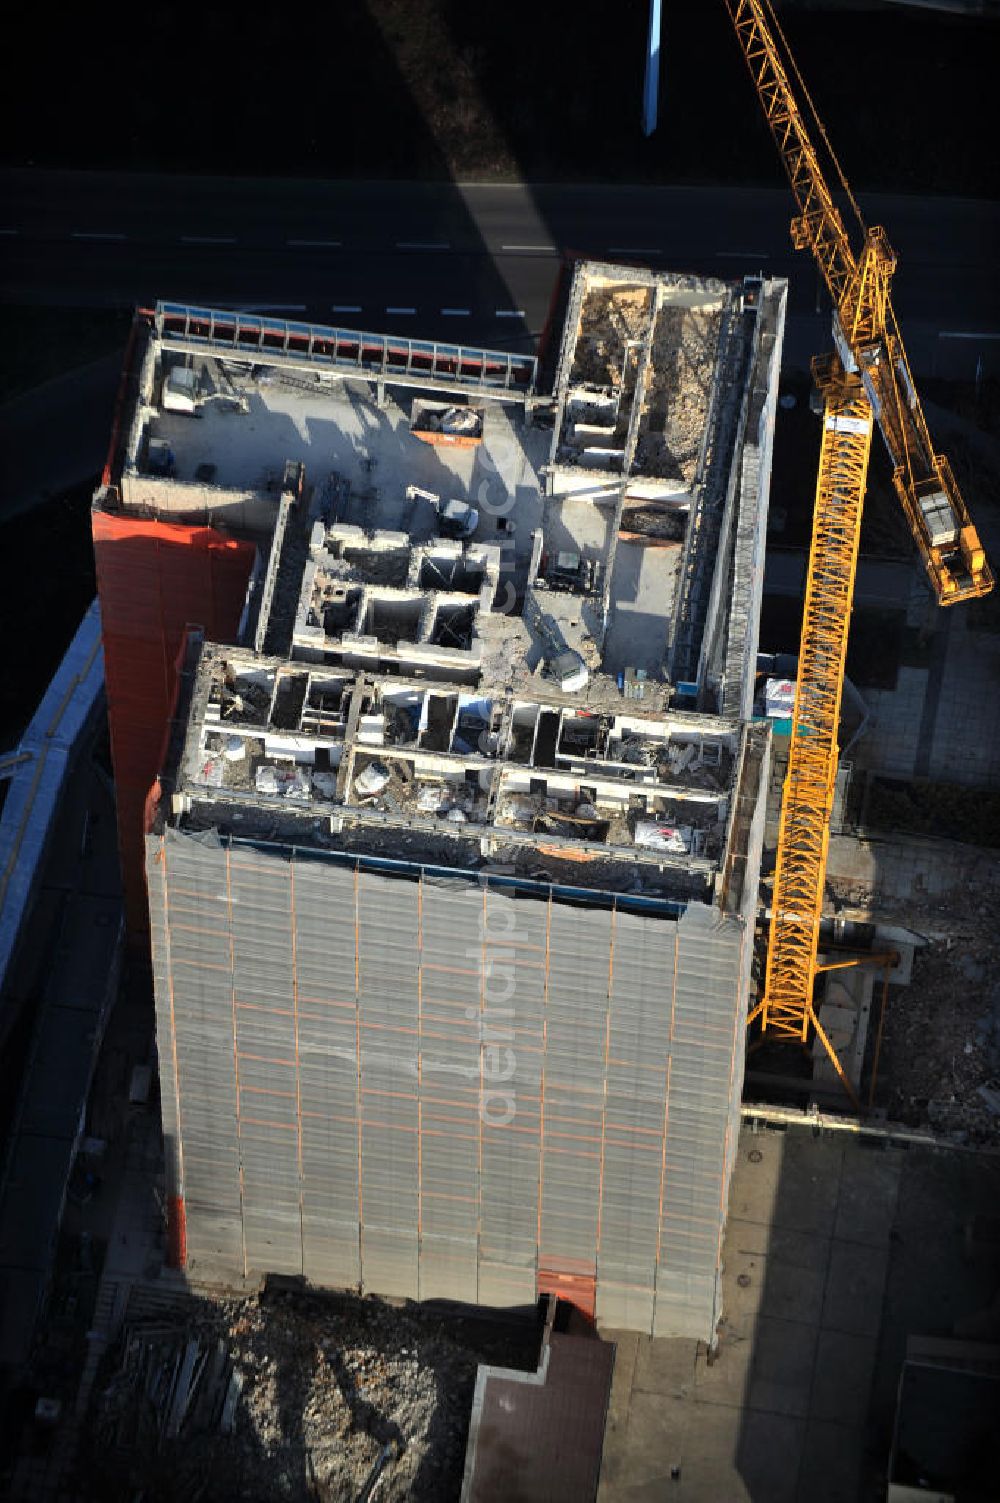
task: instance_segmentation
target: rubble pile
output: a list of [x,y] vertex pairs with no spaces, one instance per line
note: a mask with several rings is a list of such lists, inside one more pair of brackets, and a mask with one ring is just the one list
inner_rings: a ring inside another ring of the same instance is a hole
[[636,451],[636,470],[641,473],[676,478],[690,485],[694,475],[706,423],[722,315],[721,307],[699,310],[664,305],[657,314]]
[[925,913],[915,908],[911,918],[912,927],[937,935],[915,955],[911,985],[902,989],[891,988],[880,1072],[885,1091],[880,1091],[891,1120],[926,1128],[963,1144],[1000,1146],[1000,939],[994,917],[1000,907],[1000,893],[987,891],[969,895],[965,906],[929,904]]
[[668,509],[648,504],[626,502],[622,513],[621,533],[655,539],[679,545],[683,543],[687,532],[688,512]]
[[380,1500],[425,1499],[440,1503],[459,1496],[468,1423],[478,1361],[510,1363],[532,1370],[538,1339],[532,1327],[495,1326],[488,1334],[453,1319],[444,1324],[424,1307],[395,1309],[378,1300],[299,1290],[269,1293],[231,1300],[192,1299],[171,1319],[127,1323],[96,1394],[89,1424],[85,1469],[89,1495],[109,1503],[142,1497],[148,1503],[214,1503],[223,1500],[307,1499],[330,1503],[376,1494]]
[[589,288],[583,303],[571,377],[572,384],[592,383],[602,388],[616,388],[621,385],[627,345],[643,340],[648,323],[651,295],[650,289],[641,287]]

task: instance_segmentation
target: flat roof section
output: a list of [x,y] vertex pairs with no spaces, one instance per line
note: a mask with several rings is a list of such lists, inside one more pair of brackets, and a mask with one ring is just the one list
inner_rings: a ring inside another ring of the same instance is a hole
[[[405,494],[411,485],[443,497],[477,501],[482,509],[482,532],[497,536],[500,517],[516,520],[527,491],[538,497],[538,473],[547,452],[548,434],[527,427],[514,408],[486,407],[481,441],[470,448],[424,442],[409,430],[414,399],[406,393],[386,393],[381,402],[369,385],[269,367],[233,368],[213,357],[193,354],[183,366],[178,356],[152,345],[143,374],[144,395],[130,439],[123,476],[122,497],[126,507],[148,507],[178,520],[195,520],[198,513],[222,518],[239,494],[256,501],[259,513],[256,529],[248,516],[241,525],[268,534],[286,461],[302,462],[313,485],[337,475],[344,495],[339,520],[371,530],[414,529],[416,538],[436,531],[428,508],[415,508]],[[193,373],[196,394],[188,411],[170,407],[169,385],[178,371]]]
[[493,1503],[499,1499],[516,1499],[520,1503],[548,1503],[555,1498],[570,1498],[585,1503],[596,1498],[616,1347],[597,1338],[553,1332],[547,1324],[538,1371],[530,1374],[515,1370],[483,1366],[478,1369],[460,1503]]

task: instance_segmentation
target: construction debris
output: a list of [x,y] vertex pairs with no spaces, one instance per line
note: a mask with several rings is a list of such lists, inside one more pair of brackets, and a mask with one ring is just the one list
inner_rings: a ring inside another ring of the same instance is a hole
[[911,901],[910,921],[929,935],[930,942],[915,954],[911,984],[890,996],[880,1071],[887,1093],[885,1102],[890,1120],[931,1129],[937,1135],[975,1146],[1000,1146],[1000,983],[1000,944],[994,919],[1000,894],[987,891],[967,894],[965,904]]
[[226,1300],[192,1299],[176,1311],[127,1324],[91,1410],[84,1466],[89,1495],[108,1503],[142,1498],[148,1503],[211,1503],[240,1499],[300,1499],[339,1503],[377,1496],[380,1500],[425,1499],[440,1503],[459,1495],[467,1430],[478,1361],[502,1362],[533,1372],[539,1336],[532,1322],[478,1325],[424,1308],[395,1309],[373,1299],[265,1289],[259,1297]]
[[634,465],[638,473],[676,478],[689,485],[693,479],[707,419],[722,316],[721,303],[698,308],[665,305],[659,308],[655,323]]
[[583,382],[613,388],[621,384],[627,346],[642,341],[648,323],[651,294],[650,287],[631,287],[627,286],[591,287],[588,291],[582,307],[579,333],[571,379],[573,383]]

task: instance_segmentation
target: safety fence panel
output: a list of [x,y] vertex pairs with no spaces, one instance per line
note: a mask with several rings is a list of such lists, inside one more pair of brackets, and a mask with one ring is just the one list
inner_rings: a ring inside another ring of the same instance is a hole
[[238,1126],[243,1166],[244,1221],[248,1263],[251,1270],[298,1274],[302,1273],[301,1202],[301,1151],[290,863],[282,859],[264,860],[259,853],[237,847],[229,857],[229,876],[234,975],[233,994],[238,1080]]
[[417,994],[419,927],[419,889],[417,881],[392,881],[363,870],[358,876],[359,996],[361,1059],[361,1142],[362,1271],[365,1287],[385,1294],[412,1297],[417,1289],[418,1181]]
[[479,1297],[477,1276],[482,1123],[480,1111],[483,1011],[483,974],[482,957],[484,894],[477,887],[425,876],[421,885],[420,1057],[420,1297],[452,1297],[475,1301]]
[[743,932],[743,922],[706,906],[691,905],[678,923],[678,943],[666,1136],[663,1163],[662,1212],[658,1260],[654,1332],[701,1336],[714,1328],[718,1291],[718,1268],[726,1206],[725,1167],[730,1097],[733,1089]]
[[351,1286],[361,1282],[360,1231],[361,1143],[359,1125],[356,874],[352,870],[299,860],[292,866],[294,939],[302,1148],[302,1206],[303,1269],[307,1277],[320,1285]]
[[395,877],[326,860],[170,828],[148,839],[154,974],[169,1191],[184,1202],[190,1263],[206,1274],[302,1272],[314,1282],[412,1298],[446,1297],[503,1305],[531,1303],[538,1291],[555,1290],[611,1325],[708,1339],[717,1316],[717,1278],[739,1077],[736,1063],[746,1006],[745,921],[693,904],[678,921],[522,898],[442,876]]
[[484,963],[484,1078],[480,1220],[480,1300],[502,1305],[533,1303],[536,1291],[535,1273],[538,1247],[542,1077],[545,1037],[545,998],[549,904],[521,900],[491,890],[486,893]]
[[550,1266],[575,1268],[578,1261],[595,1271],[599,1214],[605,1066],[607,1046],[608,988],[612,914],[608,912],[553,904],[550,916],[544,1083],[542,1107],[542,1156],[539,1260]]
[[675,922],[647,920],[620,912],[615,915],[603,1156],[603,1185],[598,1270],[598,1317],[611,1325],[651,1330],[660,1221],[664,1138],[669,1111],[670,1063],[678,927]]

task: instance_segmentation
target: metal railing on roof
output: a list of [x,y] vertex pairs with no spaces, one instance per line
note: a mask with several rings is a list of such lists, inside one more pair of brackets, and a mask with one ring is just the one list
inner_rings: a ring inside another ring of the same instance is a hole
[[161,302],[156,307],[155,322],[158,335],[163,341],[210,347],[257,357],[283,359],[322,369],[353,370],[370,377],[475,389],[524,397],[534,394],[538,361],[532,356],[408,338],[404,336],[346,329],[186,305]]

